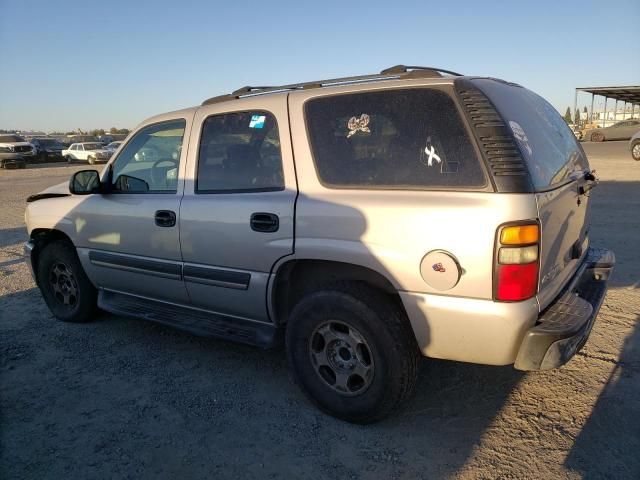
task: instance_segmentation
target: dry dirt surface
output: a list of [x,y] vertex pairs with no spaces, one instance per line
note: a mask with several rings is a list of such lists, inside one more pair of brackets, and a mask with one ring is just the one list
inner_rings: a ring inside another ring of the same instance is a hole
[[87,325],[64,324],[52,318],[30,276],[22,255],[24,200],[30,194],[64,180],[77,168],[61,165],[0,173],[0,478],[242,478],[326,479],[403,478],[640,478],[640,288],[640,163],[632,160],[623,141],[584,145],[602,181],[593,192],[592,244],[614,249],[618,262],[612,284],[588,344],[568,365],[556,371],[524,374],[509,367],[493,367],[423,359],[417,394],[400,413],[378,424],[364,427],[344,423],[318,412],[290,381],[283,350],[264,351],[218,340],[204,339],[140,320],[104,315]]

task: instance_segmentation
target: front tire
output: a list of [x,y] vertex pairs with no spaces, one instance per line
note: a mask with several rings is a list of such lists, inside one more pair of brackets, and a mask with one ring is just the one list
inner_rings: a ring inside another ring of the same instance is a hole
[[70,155],[66,155],[68,156],[64,157],[69,164],[73,163],[73,159]]
[[96,164],[95,163],[95,158],[91,156],[90,155],[87,159],[89,164],[92,165]]
[[640,161],[640,141],[636,141],[632,146],[631,150],[632,158],[637,161]]
[[46,303],[53,315],[60,320],[67,322],[86,322],[92,319],[97,309],[97,291],[85,274],[74,247],[67,241],[60,240],[49,243],[45,246],[39,256],[37,266],[37,282]]
[[597,132],[596,133],[592,133],[590,137],[591,142],[603,142],[605,141],[605,137],[604,134]]
[[420,355],[412,329],[403,311],[384,294],[361,283],[339,283],[303,297],[291,312],[286,333],[286,343],[288,360],[294,379],[304,392],[319,408],[336,417],[353,423],[366,424],[380,420],[391,413],[412,394],[415,388]]

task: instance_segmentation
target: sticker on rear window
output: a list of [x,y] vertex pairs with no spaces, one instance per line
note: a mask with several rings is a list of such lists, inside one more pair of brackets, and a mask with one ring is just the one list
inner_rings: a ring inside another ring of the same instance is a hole
[[427,140],[426,145],[423,152],[424,153],[423,158],[423,163],[426,162],[427,166],[432,167],[434,163],[434,161],[441,164],[442,160],[438,154],[431,140],[431,137],[428,137]]
[[434,137],[428,136],[426,142],[426,146],[421,151],[420,159],[421,163],[429,167],[439,166],[441,174],[445,174],[458,173],[459,162],[455,161],[448,161],[444,153],[444,149],[438,139]]
[[523,129],[517,122],[513,121],[508,121],[515,138],[521,146],[523,148],[527,151],[529,155],[532,155],[532,149],[530,145],[527,137]]
[[263,128],[265,123],[266,117],[265,115],[253,115],[251,118],[250,125],[249,123],[249,128],[254,128],[259,129]]
[[359,132],[370,133],[370,130],[368,126],[370,122],[370,118],[369,115],[362,113],[359,118],[355,116],[351,117],[348,121],[347,126],[349,131],[347,135],[347,139]]

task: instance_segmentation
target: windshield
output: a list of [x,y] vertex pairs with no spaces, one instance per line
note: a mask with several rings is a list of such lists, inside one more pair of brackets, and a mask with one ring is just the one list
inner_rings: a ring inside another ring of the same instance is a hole
[[0,142],[6,143],[19,142],[25,142],[25,139],[17,135],[0,135]]
[[64,147],[61,143],[56,140],[50,139],[38,139],[38,142],[44,146],[49,147]]
[[103,147],[103,145],[98,143],[85,143],[84,146],[84,150],[95,150],[102,149]]

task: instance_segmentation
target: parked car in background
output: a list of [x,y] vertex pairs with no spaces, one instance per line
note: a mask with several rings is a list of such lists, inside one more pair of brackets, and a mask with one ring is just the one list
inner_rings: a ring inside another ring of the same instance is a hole
[[626,140],[631,138],[640,128],[640,119],[628,119],[617,123],[608,127],[598,128],[584,131],[584,139],[594,142],[600,142],[608,140]]
[[569,125],[570,128],[577,140],[579,140],[579,141],[583,139],[583,132],[581,128],[579,126],[575,125]]
[[35,148],[37,157],[40,162],[53,161],[63,161],[64,159],[62,152],[66,147],[56,139],[50,138],[32,138],[31,143]]
[[629,142],[629,146],[633,160],[640,161],[640,130],[637,131],[632,137]]
[[33,145],[20,136],[15,134],[0,134],[0,166],[4,168],[7,167],[24,168],[26,164],[34,160],[36,155],[36,151]]
[[62,151],[63,157],[69,162],[71,162],[79,160],[86,161],[90,164],[94,164],[98,162],[104,162],[108,161],[114,151],[105,149],[101,143],[93,142],[84,142],[82,143],[74,143],[69,148]]
[[100,141],[97,136],[82,134],[76,134],[72,135],[69,135],[66,137],[69,144],[78,143],[84,143],[89,142],[96,143],[100,143]]
[[113,141],[104,147],[105,149],[110,151],[115,152],[123,142],[121,141]]

